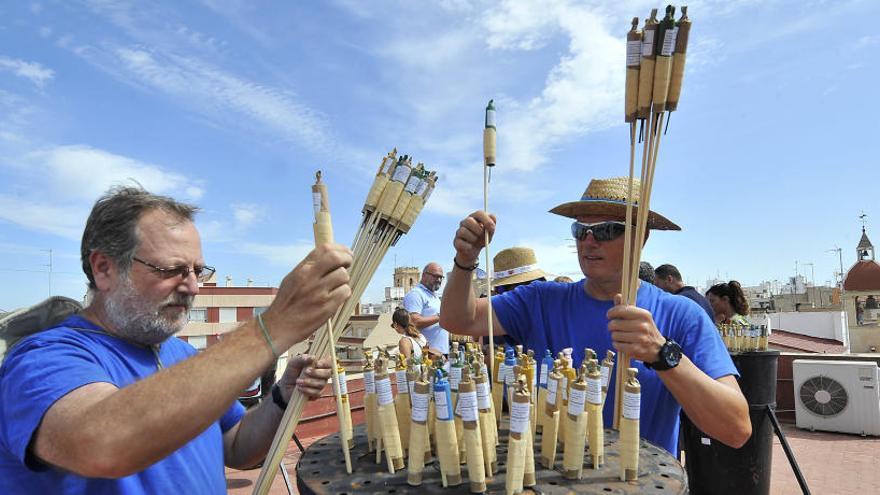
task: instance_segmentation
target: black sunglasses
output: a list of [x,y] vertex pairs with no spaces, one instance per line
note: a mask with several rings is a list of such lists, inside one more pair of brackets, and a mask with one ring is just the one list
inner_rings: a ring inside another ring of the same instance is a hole
[[132,257],[132,259],[150,268],[162,278],[167,279],[173,278],[178,276],[185,280],[193,272],[199,282],[206,282],[215,272],[215,268],[210,266],[193,266],[185,265],[169,267],[160,267],[145,261],[136,257]]
[[585,240],[591,232],[595,240],[599,242],[609,241],[616,239],[625,233],[626,225],[624,222],[616,221],[608,221],[589,224],[576,221],[572,223],[571,230],[572,236],[577,240]]

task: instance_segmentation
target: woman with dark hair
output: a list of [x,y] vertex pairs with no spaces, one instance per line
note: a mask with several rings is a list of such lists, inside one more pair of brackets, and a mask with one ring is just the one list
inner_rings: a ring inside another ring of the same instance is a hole
[[398,307],[393,313],[391,327],[401,335],[398,345],[400,353],[408,360],[412,357],[420,359],[422,355],[422,349],[428,345],[426,337],[419,332],[415,326],[410,320],[410,316],[407,310],[402,307]]
[[749,306],[740,283],[734,280],[729,281],[731,282],[716,284],[706,291],[706,296],[714,311],[716,323],[734,323],[742,325],[746,325],[750,322],[744,317],[750,313]]

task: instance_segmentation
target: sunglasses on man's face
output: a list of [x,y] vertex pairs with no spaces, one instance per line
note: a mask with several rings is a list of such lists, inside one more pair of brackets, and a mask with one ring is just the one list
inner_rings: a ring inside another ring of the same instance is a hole
[[616,221],[608,221],[589,224],[590,223],[572,222],[571,230],[572,236],[577,240],[585,240],[589,234],[592,234],[595,240],[599,242],[609,241],[616,239],[625,233],[626,225],[624,222]]

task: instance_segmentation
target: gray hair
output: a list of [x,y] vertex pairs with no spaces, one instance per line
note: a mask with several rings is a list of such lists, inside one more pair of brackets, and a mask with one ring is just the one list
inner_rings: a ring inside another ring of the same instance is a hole
[[139,245],[137,225],[142,215],[152,210],[161,210],[181,220],[192,221],[195,213],[199,210],[196,206],[176,201],[169,197],[152,194],[140,187],[117,186],[112,188],[96,201],[86,223],[81,244],[81,254],[82,268],[88,279],[90,289],[94,290],[96,287],[89,258],[92,252],[98,251],[106,255],[116,263],[121,271],[127,272],[130,268],[134,254]]

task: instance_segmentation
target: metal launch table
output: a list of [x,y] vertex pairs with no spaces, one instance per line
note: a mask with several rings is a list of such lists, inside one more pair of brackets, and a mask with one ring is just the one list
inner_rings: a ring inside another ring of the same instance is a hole
[[[355,447],[352,451],[353,474],[346,473],[338,433],[318,440],[305,450],[296,467],[297,486],[300,494],[307,495],[401,494],[440,495],[470,493],[466,465],[461,466],[462,482],[459,486],[443,488],[437,461],[426,462],[422,484],[416,487],[408,485],[406,467],[392,475],[388,473],[384,457],[381,464],[375,464],[375,452],[368,454],[365,424],[354,428]],[[617,446],[618,432],[605,429],[605,463],[599,470],[593,470],[588,454],[585,458],[584,474],[582,480],[566,480],[559,471],[544,469],[539,462],[536,466],[536,486],[523,492],[556,495],[577,493],[596,494],[688,494],[687,475],[677,459],[665,450],[642,439],[640,447],[639,480],[632,482],[622,482],[619,478],[619,458]],[[487,479],[487,494],[504,494],[505,464],[507,453],[506,430],[500,430],[501,444],[497,447],[498,459],[498,470],[492,478]],[[535,440],[537,460],[540,452],[540,433]],[[562,451],[557,454],[557,470],[562,466]]]

